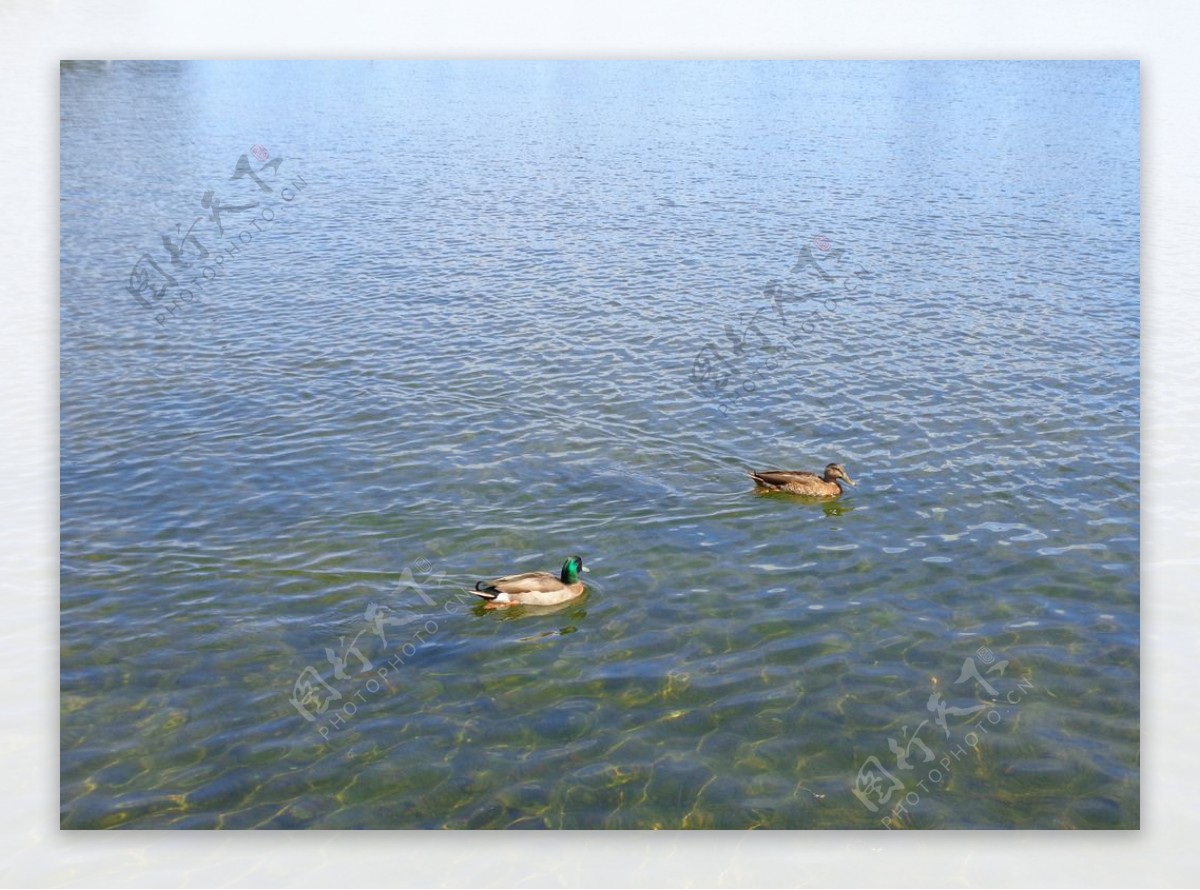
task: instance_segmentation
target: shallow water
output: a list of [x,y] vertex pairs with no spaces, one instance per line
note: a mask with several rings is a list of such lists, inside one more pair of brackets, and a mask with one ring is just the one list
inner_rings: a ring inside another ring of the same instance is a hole
[[[1139,69],[1130,63],[437,63],[68,63],[62,70],[61,377],[61,794],[63,827],[1133,828],[1139,825]],[[585,556],[589,594],[562,609],[482,612],[460,591],[481,576],[557,567],[573,552]],[[859,485],[835,503],[752,494],[745,467],[815,469],[841,461]]]

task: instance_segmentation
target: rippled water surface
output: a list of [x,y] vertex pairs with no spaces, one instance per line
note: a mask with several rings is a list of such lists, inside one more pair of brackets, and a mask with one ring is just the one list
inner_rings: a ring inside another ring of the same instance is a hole
[[[66,63],[61,74],[61,815],[63,827],[866,828],[1129,828],[1139,826],[1139,87],[1136,63],[418,63]],[[573,552],[586,559],[588,595],[557,610],[481,611],[461,591],[480,577],[559,566]],[[816,469],[841,461],[859,485],[834,503],[752,493],[746,467]]]

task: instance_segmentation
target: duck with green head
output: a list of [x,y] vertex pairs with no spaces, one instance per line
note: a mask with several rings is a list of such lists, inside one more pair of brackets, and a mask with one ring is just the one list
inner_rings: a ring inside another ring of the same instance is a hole
[[754,479],[756,491],[771,491],[824,498],[839,497],[843,492],[840,482],[855,486],[842,464],[831,463],[826,466],[823,477],[811,472],[794,471],[748,471],[750,476]]
[[488,581],[478,581],[471,593],[488,601],[485,608],[501,608],[513,605],[556,605],[578,597],[583,594],[585,587],[578,575],[584,568],[581,556],[573,556],[566,560],[558,577],[548,572],[530,572],[507,576]]

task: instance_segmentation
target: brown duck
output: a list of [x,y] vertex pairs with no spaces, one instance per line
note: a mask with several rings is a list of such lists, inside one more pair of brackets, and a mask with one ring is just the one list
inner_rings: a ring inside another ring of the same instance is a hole
[[774,491],[814,497],[831,498],[840,496],[843,491],[840,483],[844,482],[852,486],[856,485],[846,473],[844,466],[834,463],[826,465],[823,477],[814,473],[795,471],[749,471],[749,475],[754,479],[756,491]]

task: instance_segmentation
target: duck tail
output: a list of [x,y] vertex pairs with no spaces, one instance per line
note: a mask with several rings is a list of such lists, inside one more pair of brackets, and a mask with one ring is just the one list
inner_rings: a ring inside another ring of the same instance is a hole
[[476,583],[475,589],[466,591],[469,593],[487,600],[493,600],[497,595],[496,591],[487,589],[481,585],[486,585],[486,582],[481,581]]

